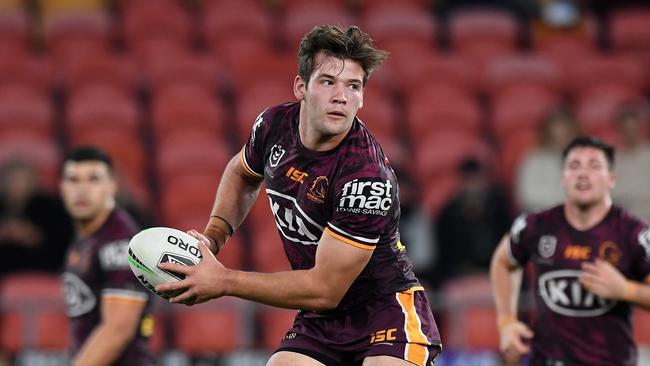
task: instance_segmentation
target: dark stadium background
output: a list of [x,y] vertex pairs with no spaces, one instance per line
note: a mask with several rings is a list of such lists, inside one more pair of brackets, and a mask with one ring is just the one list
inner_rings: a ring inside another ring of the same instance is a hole
[[[296,49],[301,36],[317,23],[357,24],[392,54],[388,62],[371,77],[360,116],[376,135],[399,173],[414,182],[421,207],[433,218],[458,185],[457,165],[467,156],[474,156],[490,168],[491,178],[511,191],[514,171],[520,158],[536,143],[536,125],[546,111],[558,104],[571,105],[583,130],[617,144],[612,124],[613,113],[623,102],[647,103],[650,90],[650,8],[641,1],[573,1],[580,18],[566,28],[545,25],[538,9],[544,1],[339,0],[0,0],[0,164],[16,156],[36,164],[47,189],[55,193],[60,156],[70,145],[97,144],[114,156],[123,185],[122,200],[139,209],[145,225],[163,225],[184,229],[204,227],[221,172],[229,158],[239,151],[257,114],[268,105],[293,100],[292,81],[296,71]],[[151,342],[161,365],[262,365],[289,325],[294,313],[228,298],[195,307],[173,306],[160,302],[156,306],[156,329]],[[67,327],[57,275],[25,272],[5,277],[0,285],[0,351],[12,365],[61,365],[66,363]],[[498,340],[489,284],[485,274],[454,280],[429,294],[442,329],[445,354],[439,365],[496,365]],[[228,267],[271,272],[288,268],[265,197],[260,198],[242,229],[232,238],[220,258]],[[634,319],[638,342],[646,351],[642,364],[650,364],[650,315],[637,312]]]

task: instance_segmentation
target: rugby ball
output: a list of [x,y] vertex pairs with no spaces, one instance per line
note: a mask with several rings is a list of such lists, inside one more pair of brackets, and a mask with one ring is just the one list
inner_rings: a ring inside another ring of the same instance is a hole
[[128,249],[128,261],[131,269],[142,285],[152,292],[166,299],[173,297],[183,292],[183,290],[164,292],[158,292],[154,289],[159,284],[178,281],[184,278],[184,275],[161,269],[157,265],[168,262],[189,266],[198,264],[202,257],[198,245],[198,240],[183,231],[167,227],[153,227],[141,231],[131,238]]

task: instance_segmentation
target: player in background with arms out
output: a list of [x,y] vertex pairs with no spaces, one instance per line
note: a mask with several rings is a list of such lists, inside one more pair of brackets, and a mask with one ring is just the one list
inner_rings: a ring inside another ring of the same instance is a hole
[[133,219],[122,209],[115,204],[117,185],[111,160],[106,153],[96,147],[78,147],[65,157],[61,174],[60,191],[66,207],[75,223],[77,238],[68,251],[65,271],[62,276],[65,288],[67,312],[70,318],[72,366],[97,366],[104,365],[137,366],[153,364],[148,348],[148,339],[153,329],[153,320],[150,314],[150,299],[147,291],[132,274],[127,261],[128,241],[138,230]]
[[[502,355],[508,365],[518,364],[524,355],[532,351],[530,365],[537,366],[600,365],[635,366],[637,362],[637,351],[634,343],[630,318],[633,304],[647,309],[650,305],[650,235],[648,225],[612,203],[610,191],[615,186],[614,163],[614,148],[592,137],[577,137],[564,149],[562,182],[565,192],[564,203],[544,211],[520,216],[514,221],[510,233],[503,238],[493,256],[490,273],[497,311]],[[535,274],[535,319],[532,329],[517,319],[517,300],[521,278],[521,267],[532,262]]]
[[[234,296],[274,306],[300,310],[293,325],[267,365],[430,365],[440,351],[440,337],[423,289],[414,275],[399,236],[399,189],[395,175],[381,148],[368,129],[356,116],[363,103],[364,88],[372,70],[385,59],[386,53],[375,48],[367,34],[355,27],[317,26],[302,39],[298,56],[299,70],[294,80],[294,94],[298,101],[267,108],[255,121],[250,138],[240,153],[229,162],[219,185],[210,220],[203,234],[190,231],[200,242],[203,258],[197,266],[185,267],[165,263],[161,268],[185,274],[186,278],[179,282],[159,285],[157,290],[187,289],[170,301],[193,304],[224,296]],[[217,253],[232,233],[244,220],[257,196],[263,180],[287,257],[292,265],[292,271],[269,273],[243,272],[225,268],[210,252]]]

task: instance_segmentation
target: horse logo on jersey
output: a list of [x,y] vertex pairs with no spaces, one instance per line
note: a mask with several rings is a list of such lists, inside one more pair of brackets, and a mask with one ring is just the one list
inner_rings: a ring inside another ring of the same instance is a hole
[[550,235],[545,235],[540,238],[538,246],[539,253],[541,257],[547,259],[554,255],[557,245],[557,237]]
[[284,149],[281,145],[276,144],[271,148],[270,159],[269,157],[271,167],[276,167],[279,163],[286,151]]
[[328,178],[325,176],[318,176],[313,182],[307,194],[308,198],[313,201],[321,204],[324,203],[324,200],[328,183]]
[[618,265],[622,256],[622,251],[616,243],[610,241],[606,241],[600,245],[599,250],[599,258],[600,258],[608,262],[614,266]]

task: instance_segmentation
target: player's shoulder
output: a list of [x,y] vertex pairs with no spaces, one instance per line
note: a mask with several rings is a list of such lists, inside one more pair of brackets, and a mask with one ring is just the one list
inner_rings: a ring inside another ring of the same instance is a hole
[[555,227],[563,221],[563,205],[559,205],[532,212],[522,213],[514,220],[510,230],[510,236],[514,242],[519,242],[523,236],[528,236],[533,235],[542,228],[550,226]]
[[258,116],[255,122],[257,124],[261,123],[264,124],[276,124],[284,122],[289,122],[296,118],[299,113],[300,107],[299,103],[295,102],[288,102],[269,107],[262,111]]
[[339,164],[342,170],[357,173],[369,175],[386,176],[392,175],[392,171],[390,164],[379,143],[363,124],[357,120],[353,125],[352,129],[343,141],[340,147]]
[[616,205],[613,205],[609,216],[611,219],[621,223],[624,225],[629,225],[633,227],[647,227],[648,223],[644,220],[636,216],[626,209]]

